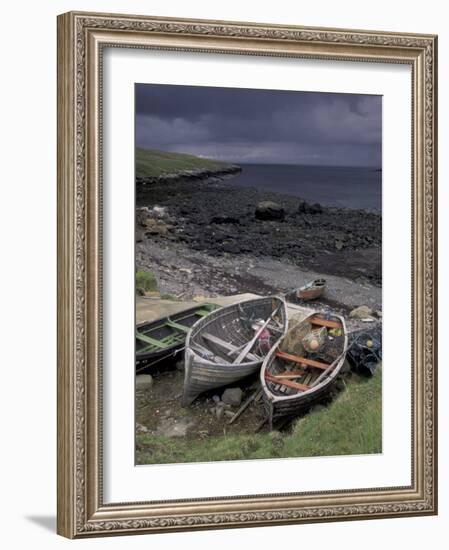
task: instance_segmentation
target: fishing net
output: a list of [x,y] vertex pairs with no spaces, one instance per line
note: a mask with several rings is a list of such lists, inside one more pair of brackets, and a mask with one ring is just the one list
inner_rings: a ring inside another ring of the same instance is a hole
[[289,329],[280,347],[281,351],[299,356],[303,356],[305,351],[304,345],[302,343],[303,338],[312,331],[312,325],[308,322],[304,322],[303,316],[299,315],[292,317],[289,321]]
[[376,368],[382,358],[382,347],[380,334],[373,332],[360,331],[351,334],[351,340],[347,355],[347,358],[352,370],[364,376],[369,377],[373,376]]
[[311,353],[316,352],[322,348],[327,341],[327,329],[324,327],[320,327],[322,328],[312,330],[302,338],[302,344],[306,351]]

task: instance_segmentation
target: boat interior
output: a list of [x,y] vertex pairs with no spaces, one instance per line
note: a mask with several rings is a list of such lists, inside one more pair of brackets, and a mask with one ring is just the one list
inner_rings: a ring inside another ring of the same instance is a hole
[[[215,363],[226,364],[236,364],[242,362],[253,362],[262,361],[266,354],[259,349],[253,325],[255,319],[267,320],[276,310],[267,307],[265,303],[263,308],[256,309],[246,308],[244,303],[243,308],[222,310],[216,319],[200,329],[197,333],[192,335],[190,343],[192,349],[202,357]],[[266,327],[273,337],[272,341],[278,338],[283,332],[280,315],[275,314]],[[254,344],[246,350],[252,340]]]
[[136,332],[136,351],[137,359],[140,354],[154,353],[183,343],[189,330],[199,319],[204,317],[217,308],[211,304],[204,304],[202,307],[177,313],[155,322],[147,323],[137,327]]
[[336,316],[325,316],[316,314],[293,326],[289,331],[277,349],[264,373],[266,385],[270,392],[276,396],[289,396],[305,393],[327,377],[339,363],[338,361],[345,349],[345,341],[344,328],[340,319]]

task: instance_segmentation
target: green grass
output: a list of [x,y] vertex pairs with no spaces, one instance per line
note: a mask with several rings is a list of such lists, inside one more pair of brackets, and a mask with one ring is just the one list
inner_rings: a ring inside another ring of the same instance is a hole
[[382,449],[381,441],[382,435],[382,412],[381,389],[382,372],[380,367],[371,380],[353,376],[352,380],[348,385],[347,390],[342,392],[339,397],[330,407],[311,414],[297,421],[291,436],[285,439],[284,450],[286,456],[312,456],[380,453]]
[[180,172],[180,171],[196,169],[221,169],[230,165],[227,163],[209,159],[201,158],[192,155],[136,148],[136,176],[141,177],[156,177],[164,174]]
[[180,300],[174,295],[169,293],[165,293],[167,294],[161,294],[160,298],[165,300],[178,301]]
[[141,290],[145,292],[153,292],[158,291],[158,285],[156,277],[152,272],[140,269],[136,273],[136,288]]
[[199,441],[170,438],[148,434],[138,434],[136,439],[138,448],[137,457],[139,464],[158,463],[199,462],[252,459],[370,454],[382,452],[382,369],[378,368],[373,378],[365,379],[354,375],[347,383],[347,387],[329,407],[309,414],[298,420],[289,433],[283,434],[277,432],[258,434],[235,434],[212,437]]

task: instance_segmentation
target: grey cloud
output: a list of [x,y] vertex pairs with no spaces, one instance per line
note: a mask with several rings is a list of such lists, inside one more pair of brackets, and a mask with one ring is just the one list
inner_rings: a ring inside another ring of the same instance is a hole
[[382,105],[380,96],[282,91],[181,86],[147,85],[136,85],[136,142],[137,146],[183,152],[240,162],[256,162],[354,165],[381,166]]

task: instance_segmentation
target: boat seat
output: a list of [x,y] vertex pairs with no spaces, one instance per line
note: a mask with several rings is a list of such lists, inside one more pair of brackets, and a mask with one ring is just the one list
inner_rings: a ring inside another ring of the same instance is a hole
[[279,384],[288,388],[289,388],[305,392],[309,389],[308,385],[295,382],[294,382],[290,380],[280,379],[276,376],[266,372],[265,374],[265,378],[266,380],[276,384]]
[[305,375],[307,371],[303,370],[287,371],[287,370],[272,376],[275,376],[280,379],[291,379],[300,378]]
[[[212,334],[203,332],[201,335],[204,339],[209,341],[219,346],[228,352],[232,354],[237,353],[242,350],[240,348],[230,343],[225,341],[218,337]],[[246,357],[251,361],[258,361],[261,359],[255,355],[249,352]]]
[[330,320],[324,319],[317,317],[313,317],[310,319],[310,323],[314,325],[321,326],[328,328],[333,328],[342,329],[342,325],[341,322]]
[[207,310],[202,309],[195,312],[195,315],[198,315],[202,317],[209,315],[212,312]]
[[210,361],[213,363],[227,363],[231,364],[223,359],[223,358],[214,354],[208,349],[204,347],[197,343],[191,345],[191,349],[201,356],[202,358]]
[[162,349],[167,348],[166,344],[163,343],[146,335],[136,332],[136,338],[140,341]]
[[171,327],[181,331],[187,333],[189,332],[190,328],[186,326],[171,320],[169,317],[167,320],[167,325]]
[[329,364],[317,361],[302,357],[287,353],[285,352],[279,351],[275,353],[277,357],[300,364],[309,366],[323,370],[326,370],[329,366]]

